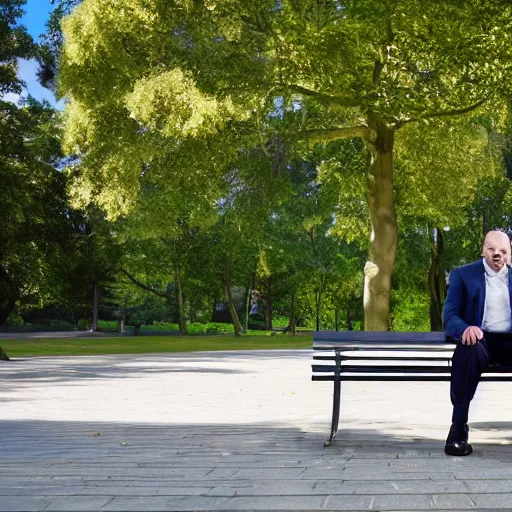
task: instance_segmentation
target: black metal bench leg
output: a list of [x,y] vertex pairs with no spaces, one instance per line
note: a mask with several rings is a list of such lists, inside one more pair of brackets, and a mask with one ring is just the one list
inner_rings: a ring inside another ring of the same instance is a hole
[[339,380],[335,380],[334,383],[333,404],[333,408],[331,428],[330,438],[324,443],[324,447],[330,446],[336,435],[338,430],[339,418],[340,409],[341,389],[341,383]]

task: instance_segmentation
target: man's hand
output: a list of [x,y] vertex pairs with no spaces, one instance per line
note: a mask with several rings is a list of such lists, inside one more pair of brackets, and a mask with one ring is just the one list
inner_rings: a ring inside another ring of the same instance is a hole
[[483,331],[479,327],[475,326],[468,326],[463,333],[461,338],[462,344],[467,345],[473,345],[483,338]]

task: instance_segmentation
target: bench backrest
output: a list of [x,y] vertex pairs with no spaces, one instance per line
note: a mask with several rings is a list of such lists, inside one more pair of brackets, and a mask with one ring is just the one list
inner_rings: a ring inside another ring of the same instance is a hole
[[[382,332],[360,331],[317,331],[313,336],[314,360],[322,362],[313,364],[313,380],[426,380],[449,381],[451,376],[450,362],[455,345],[452,340],[447,341],[444,332]],[[487,373],[494,374],[484,376],[481,380],[510,380],[511,368],[491,367]]]
[[455,345],[451,342],[447,341],[444,333],[440,332],[385,332],[363,331],[318,331],[313,334],[313,349],[318,350],[389,350],[444,351],[453,352]]

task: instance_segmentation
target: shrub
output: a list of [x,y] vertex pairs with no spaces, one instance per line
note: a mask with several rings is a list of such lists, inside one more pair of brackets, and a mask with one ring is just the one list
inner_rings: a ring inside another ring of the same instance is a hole
[[159,331],[175,331],[179,330],[179,328],[178,324],[170,323],[171,322],[158,321],[154,321],[152,325],[144,325],[143,328],[144,330]]
[[80,319],[77,324],[78,328],[81,329],[89,329],[90,327],[90,323],[88,319]]
[[119,326],[119,322],[115,320],[98,320],[98,328],[102,330],[118,330]]
[[289,324],[289,318],[285,317],[273,317],[272,320],[272,326],[276,328],[286,328]]
[[4,327],[10,328],[21,327],[24,325],[24,321],[22,317],[17,313],[12,312],[5,322]]

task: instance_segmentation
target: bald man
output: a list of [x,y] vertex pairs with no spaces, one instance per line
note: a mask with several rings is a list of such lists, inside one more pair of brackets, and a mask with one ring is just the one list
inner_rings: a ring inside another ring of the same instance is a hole
[[486,236],[483,244],[481,260],[455,269],[450,273],[450,282],[443,312],[443,319],[446,335],[458,341],[452,360],[452,370],[450,392],[453,407],[452,424],[446,441],[445,450],[446,455],[463,456],[472,454],[472,448],[468,441],[469,429],[467,425],[469,406],[478,385],[481,374],[491,363],[512,364],[512,318],[511,305],[512,289],[508,264],[510,260],[511,250],[509,237],[502,231],[490,231]]

